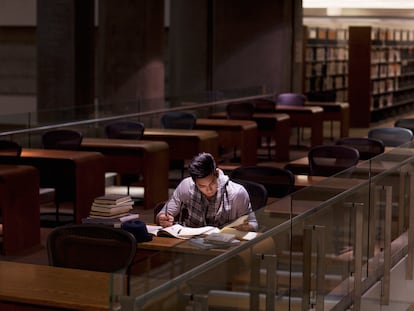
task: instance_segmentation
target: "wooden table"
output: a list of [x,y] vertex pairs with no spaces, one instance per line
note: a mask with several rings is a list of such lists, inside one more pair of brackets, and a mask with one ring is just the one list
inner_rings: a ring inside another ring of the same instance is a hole
[[307,127],[311,128],[311,146],[314,146],[323,144],[323,108],[315,106],[295,106],[277,105],[275,110],[279,113],[284,113],[289,115],[290,119],[290,127]]
[[110,172],[115,172],[121,174],[143,174],[144,200],[144,209],[153,209],[157,203],[168,199],[168,182],[169,160],[169,149],[167,143],[159,141],[136,140],[120,139],[94,138],[84,138],[81,145],[81,150],[97,151],[104,155],[104,161],[105,171]]
[[258,131],[256,122],[247,120],[234,120],[212,119],[208,119],[198,118],[196,122],[195,128],[202,130],[213,130],[218,133],[219,145],[226,148],[231,148],[235,147],[240,150],[241,164],[245,166],[256,165],[257,163],[257,143]]
[[62,268],[43,265],[37,265],[3,261],[0,261],[0,309],[3,310],[75,310],[109,310],[110,284],[110,274],[108,273]]
[[170,160],[189,160],[201,152],[207,152],[212,154],[216,159],[218,156],[218,133],[210,130],[197,130],[175,129],[151,128],[146,128],[144,131],[144,135],[142,139],[154,141],[163,141],[167,143],[169,147]]
[[[321,102],[307,101],[304,106],[320,106],[323,110],[323,121],[340,121],[340,137],[349,137],[349,103],[345,102]],[[331,126],[331,138],[333,138],[333,130]]]
[[2,240],[2,253],[5,255],[16,255],[21,254],[40,245],[40,224],[39,220],[40,216],[39,199],[39,177],[37,169],[31,166],[13,165],[2,165],[0,167],[0,195],[2,199],[0,201],[0,207],[2,218],[3,231]]
[[2,163],[16,163],[33,166],[39,170],[40,182],[40,187],[48,187],[55,188],[57,200],[62,201],[74,201],[74,218],[76,223],[81,223],[81,219],[87,217],[90,211],[91,205],[95,198],[105,193],[105,180],[104,159],[101,153],[95,152],[89,152],[65,150],[37,149],[23,148],[20,159],[3,156]]
[[[276,154],[275,161],[289,161],[289,155],[291,127],[290,118],[288,114],[282,113],[258,113],[253,114],[252,118],[257,124],[259,137],[272,137],[276,142],[275,150]],[[210,119],[226,119],[227,117],[226,112],[219,112],[208,115]]]

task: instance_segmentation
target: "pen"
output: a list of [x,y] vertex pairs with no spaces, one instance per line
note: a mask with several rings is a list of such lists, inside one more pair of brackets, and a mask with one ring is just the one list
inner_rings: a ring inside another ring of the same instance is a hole
[[180,234],[181,230],[180,228],[177,233],[178,234]]

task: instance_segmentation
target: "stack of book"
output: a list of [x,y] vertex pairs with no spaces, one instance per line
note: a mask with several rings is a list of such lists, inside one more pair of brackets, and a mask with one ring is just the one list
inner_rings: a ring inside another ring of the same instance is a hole
[[87,218],[82,219],[82,223],[97,224],[104,224],[116,227],[121,227],[122,222],[130,220],[139,218],[139,214],[130,213],[133,207],[134,203],[130,196],[124,195],[112,194],[108,194],[103,196],[97,197],[92,204],[90,214]]

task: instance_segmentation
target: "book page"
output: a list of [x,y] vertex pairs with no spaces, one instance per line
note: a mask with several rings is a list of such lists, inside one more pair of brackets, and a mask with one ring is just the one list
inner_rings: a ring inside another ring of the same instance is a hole
[[211,226],[206,226],[197,228],[189,227],[185,227],[179,224],[175,224],[171,226],[163,228],[159,226],[147,226],[147,230],[153,234],[158,236],[162,236],[173,237],[183,239],[188,239],[192,237],[204,234],[208,234],[214,232],[218,232],[219,230],[218,228]]

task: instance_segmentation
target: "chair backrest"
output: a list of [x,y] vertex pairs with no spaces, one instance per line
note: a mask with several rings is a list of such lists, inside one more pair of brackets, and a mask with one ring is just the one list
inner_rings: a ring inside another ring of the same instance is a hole
[[336,140],[335,145],[344,145],[348,146],[353,147],[359,151],[360,159],[363,160],[367,160],[384,152],[385,148],[384,144],[381,140],[372,138],[362,137],[344,137]]
[[115,121],[106,125],[105,130],[106,135],[108,138],[123,139],[141,139],[144,134],[145,127],[143,123],[138,121],[124,120],[119,121]]
[[196,116],[192,113],[184,111],[176,111],[172,112],[169,112],[165,114],[161,117],[161,123],[164,128],[177,129],[193,129],[196,123]]
[[263,98],[259,98],[259,99],[252,100],[252,102],[254,106],[255,112],[263,113],[270,112],[268,113],[275,112],[276,112],[276,103],[274,100],[270,99]]
[[256,210],[266,205],[266,204],[268,197],[268,193],[266,189],[262,184],[255,182],[247,180],[239,179],[232,179],[233,182],[240,184],[245,188],[249,195],[250,200],[252,208],[252,210]]
[[251,120],[254,113],[254,105],[250,102],[242,102],[240,103],[228,103],[226,107],[227,119],[242,120]]
[[0,140],[0,156],[16,157],[20,157],[22,149],[21,145],[16,142],[8,140]]
[[404,119],[399,119],[395,121],[394,126],[395,127],[400,127],[405,128],[411,130],[414,134],[414,118],[402,118]]
[[246,180],[251,181],[262,184],[266,188],[269,197],[275,197],[280,198],[285,196],[289,194],[293,191],[294,187],[295,179],[293,173],[286,169],[269,166],[242,166],[233,170],[230,174],[231,179]]
[[400,146],[413,140],[413,132],[407,128],[399,127],[380,127],[378,128],[374,128],[368,131],[368,138],[375,138],[381,140],[385,146],[395,147]]
[[130,232],[105,225],[95,224],[79,224],[77,225],[69,225],[57,227],[48,234],[47,241],[47,248],[49,265],[61,267],[107,272],[113,272],[126,273],[135,258],[136,250],[136,239]]
[[310,149],[308,153],[309,167],[310,171],[310,175],[325,176],[331,176],[354,166],[358,163],[359,159],[359,154],[358,150],[352,147],[347,146],[343,145],[319,145],[321,146],[316,146]]
[[280,105],[298,106],[302,106],[305,104],[306,98],[303,94],[299,93],[282,93],[278,95],[277,100],[277,104]]
[[70,129],[56,129],[45,132],[42,136],[42,144],[44,149],[52,149],[73,150],[78,150],[81,144],[83,138],[83,134],[79,131]]

